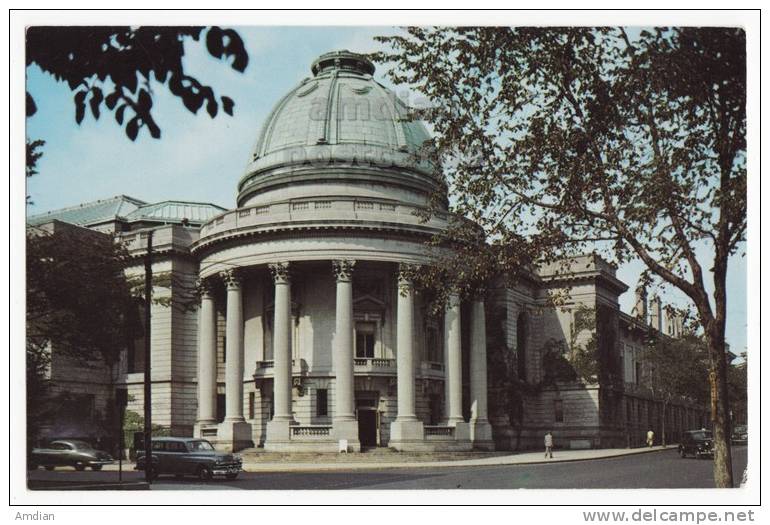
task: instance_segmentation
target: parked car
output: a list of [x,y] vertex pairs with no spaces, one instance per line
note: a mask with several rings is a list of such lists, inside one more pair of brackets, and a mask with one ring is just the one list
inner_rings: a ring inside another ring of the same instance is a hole
[[711,431],[704,429],[692,430],[684,432],[680,443],[678,449],[680,455],[683,459],[689,455],[699,458],[706,456],[713,457],[713,436]]
[[[209,480],[216,476],[224,476],[228,479],[235,479],[242,470],[242,460],[238,455],[216,451],[209,441],[203,439],[167,437],[160,437],[152,439],[151,465],[151,472],[152,478],[165,474],[170,474],[180,477],[187,475],[193,475],[202,480]],[[146,456],[143,450],[138,450],[137,456],[136,470],[145,470]]]
[[80,471],[88,467],[96,471],[101,470],[104,465],[113,463],[113,458],[106,452],[94,449],[89,443],[79,440],[57,440],[51,442],[46,448],[33,448],[30,458],[30,468],[35,469],[39,466],[43,466],[48,470],[53,470],[58,466],[71,466]]
[[736,425],[733,429],[731,440],[733,444],[746,444],[748,440],[747,425]]

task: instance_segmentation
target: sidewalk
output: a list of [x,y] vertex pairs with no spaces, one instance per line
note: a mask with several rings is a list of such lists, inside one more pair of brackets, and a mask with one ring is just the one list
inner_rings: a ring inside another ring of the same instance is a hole
[[[676,449],[676,445],[669,445],[665,449],[659,446],[627,449],[556,450],[552,459],[544,458],[543,451],[489,454],[477,453],[480,457],[465,459],[449,459],[431,460],[432,453],[410,456],[396,452],[383,452],[370,456],[371,453],[351,454],[349,459],[345,454],[282,454],[279,461],[274,454],[260,452],[249,452],[242,454],[244,472],[307,472],[384,469],[402,469],[511,465],[541,464],[582,461],[604,459]],[[133,470],[134,463],[124,463],[123,470]],[[104,470],[117,470],[117,464],[105,466]],[[461,455],[465,457],[475,455],[470,453]]]

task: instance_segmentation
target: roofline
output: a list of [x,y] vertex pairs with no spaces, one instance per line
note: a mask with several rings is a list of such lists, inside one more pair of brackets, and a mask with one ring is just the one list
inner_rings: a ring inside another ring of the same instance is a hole
[[[147,207],[160,205],[168,203],[184,204],[199,205],[206,205],[221,209],[221,210],[228,211],[229,209],[210,202],[190,201],[168,199],[166,200],[143,204],[138,209]],[[139,210],[134,210],[132,213]]]
[[80,209],[93,204],[115,201],[119,199],[127,200],[132,202],[140,207],[148,205],[148,203],[139,199],[124,194],[120,194],[115,196],[103,199],[99,199],[74,205],[67,207],[54,209],[49,211],[27,216],[27,220],[35,218],[39,218],[56,213]]

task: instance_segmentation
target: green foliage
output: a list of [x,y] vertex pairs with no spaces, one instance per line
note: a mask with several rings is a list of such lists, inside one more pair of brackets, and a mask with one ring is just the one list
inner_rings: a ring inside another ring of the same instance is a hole
[[708,346],[703,338],[692,334],[688,334],[680,338],[674,339],[663,336],[651,339],[646,346],[643,355],[643,360],[651,371],[650,385],[656,397],[668,401],[678,398],[685,398],[697,403],[704,404],[709,402],[708,376],[709,372]]
[[[134,411],[126,410],[124,416],[123,426],[124,434],[124,444],[126,448],[134,448],[134,432],[144,432],[144,417]],[[171,429],[160,425],[152,424],[152,434],[154,437],[167,436],[171,436]]]
[[53,233],[37,229],[29,229],[26,237],[27,257],[27,343],[41,347],[52,344],[57,352],[77,359],[84,365],[95,358],[108,365],[116,363],[127,339],[133,320],[130,315],[135,309],[135,300],[131,295],[123,273],[124,262],[127,256],[123,248],[114,242],[111,236],[59,223]]
[[745,359],[745,354],[743,354],[744,358],[743,362],[733,365],[728,368],[728,386],[731,405],[733,412],[733,421],[739,423],[747,423],[748,419],[748,401],[747,362]]
[[[444,246],[464,246],[457,267],[440,258],[436,261],[456,282],[528,267],[531,263],[550,262],[578,252],[597,251],[619,263],[639,258],[654,276],[680,289],[694,303],[709,347],[714,399],[716,486],[733,486],[729,455],[725,356],[726,278],[729,258],[743,249],[746,231],[746,35],[742,28],[718,27],[657,28],[630,34],[625,28],[557,27],[410,27],[401,35],[378,38],[391,49],[375,54],[374,60],[389,63],[392,80],[426,96],[430,104],[416,113],[434,129],[430,158],[439,164],[453,198],[449,212],[457,217],[436,242]],[[447,214],[446,193],[434,196],[429,214]],[[599,381],[617,381],[617,362],[609,370],[600,370]],[[706,289],[705,272],[711,272],[714,289]],[[609,345],[599,340],[599,354],[607,356]]]
[[27,335],[26,348],[28,439],[35,440],[41,427],[52,415],[57,406],[49,391],[48,367],[55,356],[62,356],[72,360],[83,367],[107,367],[112,369],[119,360],[121,352],[136,326],[135,301],[131,295],[123,274],[123,264],[127,253],[109,235],[58,223],[54,232],[31,228],[27,230],[26,245],[27,288],[26,305]]

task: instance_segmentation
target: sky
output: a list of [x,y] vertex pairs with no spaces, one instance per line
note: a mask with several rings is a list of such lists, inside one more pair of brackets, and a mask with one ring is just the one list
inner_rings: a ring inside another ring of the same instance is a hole
[[[227,95],[235,101],[234,117],[221,113],[212,120],[204,110],[193,116],[179,100],[164,89],[155,89],[153,116],[163,132],[160,140],[151,139],[145,129],[132,143],[107,111],[96,122],[89,112],[80,126],[75,123],[75,110],[70,89],[33,66],[27,69],[27,88],[37,103],[38,113],[26,121],[28,138],[46,140],[38,167],[39,174],[28,179],[27,192],[33,202],[26,211],[33,214],[123,194],[149,202],[172,200],[209,202],[228,208],[235,208],[236,189],[258,137],[263,122],[278,99],[304,78],[311,76],[310,63],[322,53],[342,49],[358,52],[372,52],[381,46],[371,37],[397,32],[393,27],[237,27],[249,53],[249,65],[244,73],[235,72],[225,63],[211,57],[201,43],[187,44],[184,63],[187,73],[212,86],[218,95]],[[746,259],[735,256],[730,262],[728,278],[727,340],[736,355],[746,351]],[[634,289],[643,265],[637,261],[618,268],[618,277],[630,287],[620,298],[621,308],[629,313],[634,304]],[[689,305],[683,294],[669,287],[660,291],[663,303],[683,307]],[[374,77],[388,87],[393,85],[378,70]],[[706,262],[708,253],[698,253]]]

